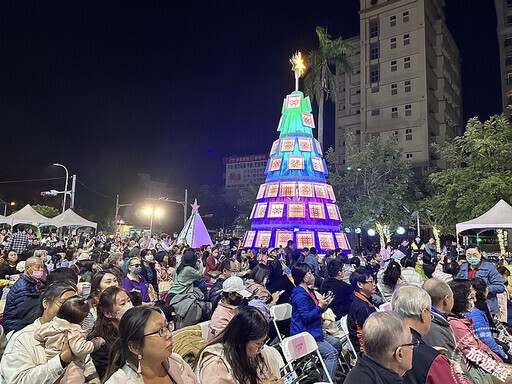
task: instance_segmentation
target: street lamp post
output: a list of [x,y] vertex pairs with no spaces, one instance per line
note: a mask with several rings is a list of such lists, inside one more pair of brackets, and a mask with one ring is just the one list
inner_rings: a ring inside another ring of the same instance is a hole
[[184,226],[186,223],[187,219],[187,215],[188,195],[188,190],[186,189],[185,188],[184,201],[180,201],[166,198],[167,197],[161,197],[157,199],[155,198],[148,198],[144,200],[151,201],[161,201],[179,204],[183,206],[184,215],[183,216]]
[[149,215],[150,217],[150,226],[149,233],[150,231],[150,236],[152,236],[153,221],[154,215],[159,216],[163,215],[162,214],[162,211],[159,209],[154,209],[150,207],[145,210],[145,213]]
[[16,203],[12,201],[9,203],[2,199],[0,199],[0,203],[4,204],[4,211],[3,216],[6,216],[7,210],[7,206],[9,205],[14,206],[15,204]]
[[57,163],[53,163],[54,166],[56,166],[64,168],[66,175],[65,188],[63,196],[63,207],[62,212],[65,212],[66,202],[66,201],[68,190],[67,191],[68,185],[69,173],[67,167],[61,164]]

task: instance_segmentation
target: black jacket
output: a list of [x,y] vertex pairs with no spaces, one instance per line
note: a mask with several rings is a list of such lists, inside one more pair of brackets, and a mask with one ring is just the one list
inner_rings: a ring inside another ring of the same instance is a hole
[[402,378],[395,372],[383,367],[369,358],[364,354],[359,354],[356,365],[350,371],[345,379],[344,383],[349,384],[400,384],[403,382]]
[[321,286],[320,292],[324,294],[329,291],[332,291],[334,295],[334,298],[329,307],[333,311],[336,316],[337,321],[342,317],[348,314],[349,309],[353,299],[354,293],[353,289],[351,285],[345,282],[338,280],[334,278],[329,278],[324,280]]

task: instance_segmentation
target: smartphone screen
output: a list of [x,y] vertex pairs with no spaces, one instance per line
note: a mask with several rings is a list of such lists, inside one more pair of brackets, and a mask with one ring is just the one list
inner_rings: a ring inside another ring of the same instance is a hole
[[284,377],[284,379],[283,383],[286,384],[290,384],[294,383],[295,379],[296,381],[298,377],[296,372],[294,371]]

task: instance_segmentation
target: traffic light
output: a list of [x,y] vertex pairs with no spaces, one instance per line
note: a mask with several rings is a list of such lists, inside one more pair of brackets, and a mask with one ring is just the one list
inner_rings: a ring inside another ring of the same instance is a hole
[[55,190],[52,190],[48,191],[43,191],[39,194],[42,196],[56,196],[58,193],[59,192]]

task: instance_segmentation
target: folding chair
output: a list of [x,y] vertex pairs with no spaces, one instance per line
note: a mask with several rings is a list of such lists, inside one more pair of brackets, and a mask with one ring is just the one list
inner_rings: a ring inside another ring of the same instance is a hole
[[342,331],[346,334],[347,340],[347,342],[351,348],[354,354],[354,362],[358,361],[357,360],[357,351],[352,343],[350,339],[349,334],[347,323],[347,321],[348,315],[344,315],[340,320],[340,325],[342,329]]
[[288,303],[281,304],[277,304],[271,307],[270,308],[270,314],[279,339],[281,345],[283,341],[282,336],[277,324],[277,321],[281,321],[286,320],[291,318],[292,314],[292,305]]
[[207,321],[197,324],[201,327],[202,337],[207,341],[208,341],[213,337],[210,326],[211,321]]
[[380,282],[376,282],[378,283],[376,284],[379,292],[380,292],[380,296],[381,296],[384,302],[389,302],[384,295],[383,293],[382,295],[383,290],[382,289],[382,284]]
[[328,379],[328,383],[333,384],[333,382],[318,349],[318,345],[312,335],[307,332],[302,332],[302,333],[287,337],[281,342],[282,350],[290,370],[293,371],[294,367],[292,363],[304,356],[309,354],[316,353],[317,357],[321,363],[323,369]]

